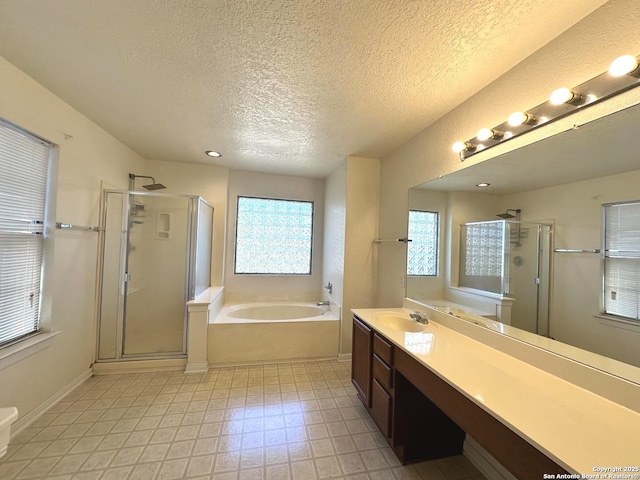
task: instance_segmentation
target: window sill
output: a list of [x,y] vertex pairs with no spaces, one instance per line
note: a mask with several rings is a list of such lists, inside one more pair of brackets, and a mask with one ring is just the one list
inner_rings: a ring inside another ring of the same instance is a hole
[[54,332],[43,332],[28,338],[15,344],[0,349],[0,370],[10,366],[50,346],[52,338],[62,332],[56,331]]
[[594,317],[598,318],[599,323],[609,326],[619,328],[636,332],[640,332],[640,323],[611,315],[602,313],[594,315]]

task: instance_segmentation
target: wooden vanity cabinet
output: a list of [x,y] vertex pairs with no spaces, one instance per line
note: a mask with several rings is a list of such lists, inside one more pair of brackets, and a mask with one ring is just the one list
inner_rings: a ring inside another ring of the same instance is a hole
[[404,350],[395,346],[381,334],[354,315],[353,322],[352,379],[359,396],[400,461],[404,464],[456,455],[462,453],[466,432],[518,479],[540,479],[546,474],[567,473],[563,468],[430,370]]
[[372,381],[372,398],[370,414],[385,437],[389,440],[392,436],[393,378],[392,362],[393,354],[393,346],[377,333],[373,332]]
[[394,368],[395,346],[383,336],[354,316],[353,322],[352,381],[360,397],[375,422],[403,464],[429,459],[440,458],[461,453],[465,433],[418,390],[405,380]]
[[352,367],[351,378],[354,386],[360,399],[367,408],[371,408],[371,400],[372,378],[371,372],[372,364],[372,350],[373,332],[371,328],[354,316],[353,321],[352,348]]

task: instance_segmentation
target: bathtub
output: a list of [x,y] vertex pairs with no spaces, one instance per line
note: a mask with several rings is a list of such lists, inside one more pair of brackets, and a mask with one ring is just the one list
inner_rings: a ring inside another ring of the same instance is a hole
[[226,304],[215,318],[208,325],[208,358],[210,364],[217,365],[329,358],[336,358],[338,353],[340,314],[340,310],[334,303],[330,306],[318,306],[314,303],[263,302],[259,303]]

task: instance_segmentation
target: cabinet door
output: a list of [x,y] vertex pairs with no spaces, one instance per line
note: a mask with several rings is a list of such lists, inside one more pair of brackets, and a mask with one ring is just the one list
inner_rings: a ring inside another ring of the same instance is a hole
[[391,436],[391,416],[392,398],[374,378],[372,386],[372,404],[371,415],[385,437],[390,438]]
[[372,339],[372,330],[354,316],[353,321],[352,350],[352,381],[363,404],[368,408],[371,406],[371,383]]

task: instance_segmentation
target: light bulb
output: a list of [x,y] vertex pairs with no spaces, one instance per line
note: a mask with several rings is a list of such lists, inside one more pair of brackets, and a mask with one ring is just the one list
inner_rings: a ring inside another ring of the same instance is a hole
[[496,140],[501,140],[504,136],[504,132],[499,131],[487,128],[482,128],[484,129],[479,130],[476,136],[477,139],[483,141],[491,139]]
[[635,71],[639,67],[638,61],[636,57],[632,55],[624,55],[617,58],[610,64],[609,71],[610,74],[615,77],[618,77],[629,74]]
[[476,136],[479,140],[484,141],[489,139],[493,136],[493,132],[491,129],[487,128],[483,128],[478,131],[478,132]]
[[481,182],[483,183],[476,184],[476,187],[480,187],[481,188],[490,186],[490,184],[485,182]]
[[526,124],[529,125],[534,125],[536,122],[536,117],[530,114],[521,112],[514,112],[509,116],[508,123],[511,126],[515,127]]
[[476,151],[476,145],[470,143],[458,141],[454,143],[452,147],[453,151],[457,153],[466,152],[472,152]]
[[222,155],[222,154],[216,151],[205,151],[206,155],[213,157],[221,157]]
[[464,142],[458,141],[453,144],[452,148],[454,152],[459,153],[465,150],[466,149],[466,145]]
[[560,105],[567,102],[571,101],[574,97],[574,93],[567,88],[563,87],[558,89],[554,90],[549,98],[550,103],[554,105]]

